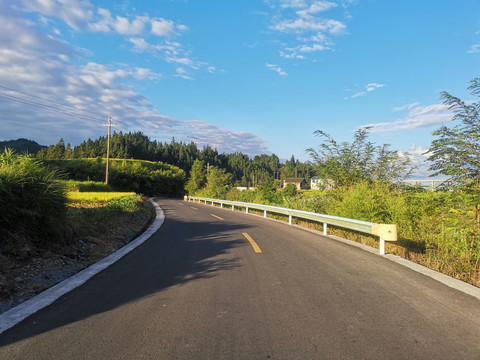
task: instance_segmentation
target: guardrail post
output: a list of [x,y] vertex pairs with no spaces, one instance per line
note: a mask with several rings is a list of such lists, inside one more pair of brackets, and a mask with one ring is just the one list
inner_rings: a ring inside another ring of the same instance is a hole
[[292,217],[293,216],[289,215],[289,223],[291,226],[292,222]]
[[223,203],[219,204],[221,205],[221,208],[223,208]]
[[246,212],[248,215],[248,207],[246,207]]
[[234,205],[232,205],[232,211],[234,211]]
[[214,203],[213,200],[211,206],[214,206]]
[[267,218],[267,212],[268,211],[264,210],[264,218]]
[[206,199],[204,202],[205,206],[207,203]]
[[327,223],[323,223],[323,235],[326,236],[327,236]]
[[379,238],[380,242],[379,247],[379,251],[380,255],[385,255],[385,240],[384,240],[381,238]]

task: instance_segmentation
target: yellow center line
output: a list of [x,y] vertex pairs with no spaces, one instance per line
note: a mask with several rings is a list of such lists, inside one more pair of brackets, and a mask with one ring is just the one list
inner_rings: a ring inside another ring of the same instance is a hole
[[213,214],[209,214],[212,216],[220,220],[224,220],[224,219],[220,217]]
[[190,207],[191,209],[198,210],[198,208],[192,207]]
[[262,252],[257,243],[246,233],[242,233],[243,236],[249,241],[253,248],[256,254],[257,253],[262,253]]

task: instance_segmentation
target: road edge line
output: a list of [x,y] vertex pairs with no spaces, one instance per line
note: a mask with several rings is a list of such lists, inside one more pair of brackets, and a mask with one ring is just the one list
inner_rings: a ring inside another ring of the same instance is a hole
[[144,232],[134,240],[111,254],[72,276],[11,309],[1,314],[0,315],[0,334],[16,325],[31,315],[51,304],[65,294],[84,284],[88,280],[114,263],[143,243],[151,237],[163,224],[165,218],[164,213],[160,206],[155,202],[155,198],[150,198],[150,202],[154,205],[156,216],[151,226]]

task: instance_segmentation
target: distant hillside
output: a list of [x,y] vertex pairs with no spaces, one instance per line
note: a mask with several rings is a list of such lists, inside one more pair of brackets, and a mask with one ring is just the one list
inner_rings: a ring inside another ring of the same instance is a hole
[[42,145],[41,145],[34,141],[22,138],[16,140],[0,141],[0,151],[2,151],[6,148],[9,148],[13,150],[17,153],[24,154],[22,153],[36,154],[40,150],[47,147]]

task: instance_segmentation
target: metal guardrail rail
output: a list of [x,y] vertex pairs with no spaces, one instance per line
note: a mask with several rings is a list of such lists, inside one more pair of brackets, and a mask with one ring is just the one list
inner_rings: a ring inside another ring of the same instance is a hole
[[259,204],[243,202],[224,200],[201,197],[189,196],[185,196],[185,201],[204,202],[204,204],[211,203],[211,205],[218,204],[223,208],[225,205],[230,206],[233,210],[237,207],[246,209],[246,214],[251,209],[264,211],[264,216],[266,219],[268,213],[273,213],[289,216],[289,224],[292,224],[292,218],[304,219],[313,221],[323,223],[323,235],[328,236],[328,225],[356,231],[380,237],[379,238],[380,244],[379,248],[381,256],[385,254],[385,241],[397,241],[397,226],[394,224],[380,224],[334,216],[304,211]]

